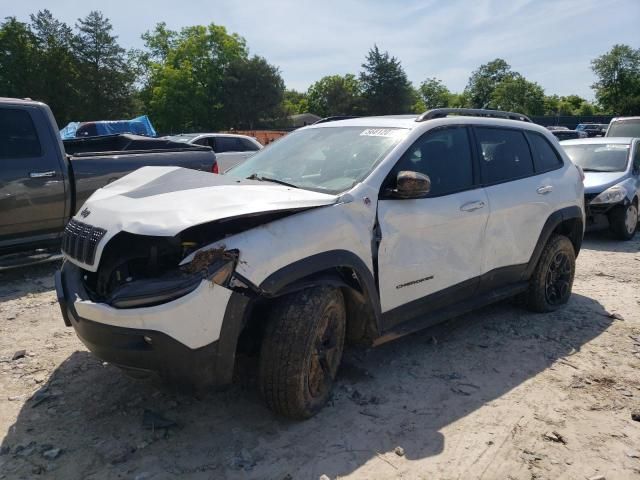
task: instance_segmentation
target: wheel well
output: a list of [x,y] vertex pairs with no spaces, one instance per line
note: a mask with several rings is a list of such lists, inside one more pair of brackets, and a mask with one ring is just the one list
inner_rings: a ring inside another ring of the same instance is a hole
[[250,303],[242,330],[239,336],[236,351],[237,355],[258,356],[267,318],[274,303],[287,294],[303,289],[321,285],[331,285],[341,289],[345,302],[347,324],[346,340],[351,343],[366,344],[378,335],[378,326],[371,299],[367,296],[367,291],[362,285],[355,270],[349,267],[335,267],[305,277],[287,285],[274,295],[268,296],[257,296]]
[[554,228],[553,233],[554,233],[566,236],[570,240],[573,245],[576,256],[578,255],[581,247],[583,236],[583,223],[581,218],[571,218],[562,221]]

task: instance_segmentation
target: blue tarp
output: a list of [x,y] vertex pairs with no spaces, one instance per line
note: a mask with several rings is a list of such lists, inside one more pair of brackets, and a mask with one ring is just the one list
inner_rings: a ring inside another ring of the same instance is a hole
[[147,115],[143,115],[130,120],[103,121],[87,122],[72,122],[59,131],[62,139],[69,139],[79,137],[96,136],[100,136],[125,133],[129,133],[153,137],[157,136],[156,132],[151,123]]

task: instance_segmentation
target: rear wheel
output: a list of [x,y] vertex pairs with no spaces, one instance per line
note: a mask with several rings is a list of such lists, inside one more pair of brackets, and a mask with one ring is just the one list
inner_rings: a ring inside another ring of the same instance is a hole
[[635,202],[625,206],[617,206],[612,209],[609,216],[610,229],[619,240],[629,240],[634,237],[638,223],[638,208]]
[[339,289],[331,287],[315,287],[290,294],[278,299],[270,315],[261,348],[259,374],[259,385],[262,396],[270,408],[278,414],[295,419],[304,419],[315,415],[325,404],[330,394],[342,356],[345,336],[346,315],[343,295]]
[[572,244],[568,238],[560,235],[552,235],[542,253],[530,282],[529,288],[524,295],[527,307],[535,312],[551,312],[566,304],[570,297],[575,273],[575,252]]

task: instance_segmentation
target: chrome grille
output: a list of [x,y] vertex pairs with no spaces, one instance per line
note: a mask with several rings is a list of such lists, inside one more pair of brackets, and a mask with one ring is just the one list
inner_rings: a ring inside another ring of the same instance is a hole
[[88,265],[92,265],[94,261],[97,245],[106,233],[106,230],[83,223],[72,219],[67,225],[63,234],[62,241],[62,251],[68,256]]

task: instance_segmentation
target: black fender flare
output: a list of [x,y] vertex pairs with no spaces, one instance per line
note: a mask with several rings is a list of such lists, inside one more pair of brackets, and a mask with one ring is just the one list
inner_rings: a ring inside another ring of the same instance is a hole
[[549,216],[544,224],[533,252],[523,275],[523,280],[528,280],[535,269],[544,248],[555,229],[563,222],[567,220],[579,220],[581,229],[580,236],[577,240],[576,253],[576,257],[579,252],[584,232],[584,218],[582,209],[579,206],[576,205],[563,208],[554,212]]
[[283,267],[269,275],[259,286],[259,290],[267,297],[274,297],[314,285],[350,286],[334,275],[326,274],[327,269],[346,267],[352,269],[356,274],[364,295],[369,301],[376,318],[376,322],[380,328],[381,311],[380,300],[373,273],[360,257],[354,253],[346,250],[331,250],[310,256]]

